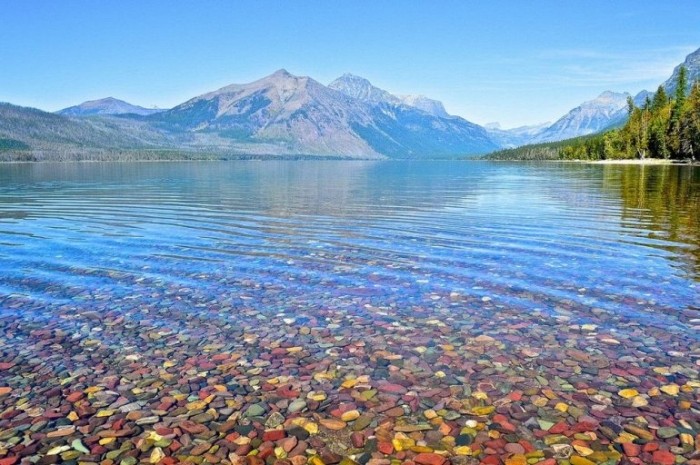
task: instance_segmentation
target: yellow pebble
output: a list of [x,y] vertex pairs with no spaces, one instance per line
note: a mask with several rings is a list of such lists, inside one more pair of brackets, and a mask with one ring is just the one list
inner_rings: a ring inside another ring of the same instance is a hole
[[342,388],[348,389],[352,388],[359,383],[357,379],[347,379],[349,380],[345,380],[341,385]]
[[595,465],[595,462],[579,456],[572,456],[570,460],[571,465]]
[[573,445],[574,448],[578,454],[584,457],[588,456],[594,453],[595,452],[591,449],[587,447],[579,445]]
[[74,411],[72,411],[68,414],[67,418],[71,421],[74,422],[78,420],[79,418],[78,414]]
[[476,407],[472,408],[472,413],[475,415],[487,415],[491,413],[495,410],[495,406],[485,406],[483,407]]
[[679,392],[680,388],[677,384],[668,384],[670,385],[665,385],[660,388],[661,391],[669,395],[673,396],[677,396]]
[[471,447],[467,446],[458,446],[453,449],[454,453],[457,455],[468,456],[472,454],[472,450]]
[[409,449],[410,451],[417,453],[430,453],[434,451],[435,450],[430,447],[426,446],[414,446]]
[[186,403],[186,408],[189,410],[197,410],[202,409],[206,407],[206,402],[199,400],[201,401],[194,401],[187,404]]
[[565,413],[567,412],[569,407],[568,406],[567,404],[560,402],[555,405],[555,409],[561,412]]
[[325,393],[320,391],[315,391],[317,392],[310,392],[307,396],[308,399],[315,401],[320,402],[326,399],[326,397],[327,397]]
[[99,440],[99,444],[103,446],[108,445],[114,442],[115,442],[116,438],[112,437],[108,438],[103,438]]
[[628,399],[633,397],[638,396],[639,392],[635,389],[630,389],[632,388],[628,389],[623,389],[618,392],[618,395],[626,399]]
[[433,419],[437,417],[437,413],[433,410],[431,409],[427,409],[429,410],[424,411],[424,415],[426,419],[430,420]]
[[321,458],[317,456],[313,456],[308,460],[309,465],[325,465],[325,464]]
[[115,412],[112,410],[99,410],[95,416],[99,418],[103,417],[107,417],[112,416]]
[[305,424],[304,423],[303,428],[308,432],[311,434],[317,434],[318,432],[318,424],[317,424],[313,422],[309,422]]
[[523,455],[520,454],[516,454],[506,459],[505,462],[506,465],[528,465],[527,458]]
[[615,442],[620,443],[625,443],[634,442],[637,438],[638,440],[637,436],[627,432],[621,432],[617,439],[616,438]]
[[341,416],[341,420],[347,422],[355,420],[359,418],[360,414],[358,410],[349,410],[351,411],[344,412]]
[[152,464],[156,464],[160,462],[165,456],[164,452],[163,451],[160,447],[155,447],[157,448],[154,448],[149,458],[149,462]]

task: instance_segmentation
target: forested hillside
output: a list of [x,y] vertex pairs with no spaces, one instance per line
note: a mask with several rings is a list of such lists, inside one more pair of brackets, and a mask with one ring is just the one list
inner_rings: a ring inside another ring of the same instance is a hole
[[635,105],[632,98],[628,98],[628,120],[622,127],[596,135],[571,139],[559,142],[524,146],[514,149],[495,152],[484,157],[493,160],[595,160],[618,159],[643,159],[650,158],[684,160],[696,160],[700,155],[700,81],[694,83],[687,93],[687,70],[681,67],[673,95],[668,95],[663,86],[659,86],[657,92],[640,106]]

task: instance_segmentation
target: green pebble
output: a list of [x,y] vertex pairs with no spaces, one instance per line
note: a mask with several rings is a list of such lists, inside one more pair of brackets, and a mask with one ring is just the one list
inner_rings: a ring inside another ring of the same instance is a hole
[[543,419],[539,418],[541,419],[537,419],[537,421],[541,430],[546,431],[553,427],[555,423],[554,422]]
[[71,446],[74,449],[84,454],[90,454],[90,452],[81,441],[80,439],[76,439],[72,441]]
[[678,429],[671,427],[662,427],[657,430],[657,434],[660,438],[667,439],[679,435],[679,433]]
[[136,465],[137,461],[138,460],[134,457],[129,456],[127,457],[126,457],[120,461],[120,465]]

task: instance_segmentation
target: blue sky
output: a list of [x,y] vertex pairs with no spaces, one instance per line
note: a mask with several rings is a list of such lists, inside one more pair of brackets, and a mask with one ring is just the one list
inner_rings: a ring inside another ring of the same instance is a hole
[[656,87],[688,53],[700,47],[700,4],[698,0],[558,1],[299,1],[184,1],[0,0],[0,100],[52,111],[87,100],[112,96],[145,106],[168,107],[227,84],[249,82],[284,67],[294,74],[311,76],[325,84],[347,71],[360,75],[395,94],[418,93],[442,100],[449,111],[481,124],[499,120],[505,127],[555,120],[571,108],[605,90],[636,92]]

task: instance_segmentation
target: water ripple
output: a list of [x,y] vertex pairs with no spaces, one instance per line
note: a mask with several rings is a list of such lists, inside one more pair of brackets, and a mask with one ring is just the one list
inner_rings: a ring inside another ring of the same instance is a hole
[[[282,287],[290,300],[317,302],[330,291],[340,296],[400,294],[398,301],[410,305],[454,292],[528,311],[563,312],[583,321],[592,309],[602,309],[635,318],[674,318],[685,309],[700,305],[697,288],[697,206],[664,216],[625,198],[624,168],[470,163],[283,163],[232,162],[217,164],[66,164],[51,172],[44,164],[0,167],[0,303],[22,296],[36,303],[26,315],[50,317],[52,305],[113,298],[124,302],[148,290],[158,293],[184,286],[214,298],[264,283]],[[697,199],[698,170],[688,178]],[[681,234],[668,218],[685,223]],[[264,307],[264,301],[249,304]]]

